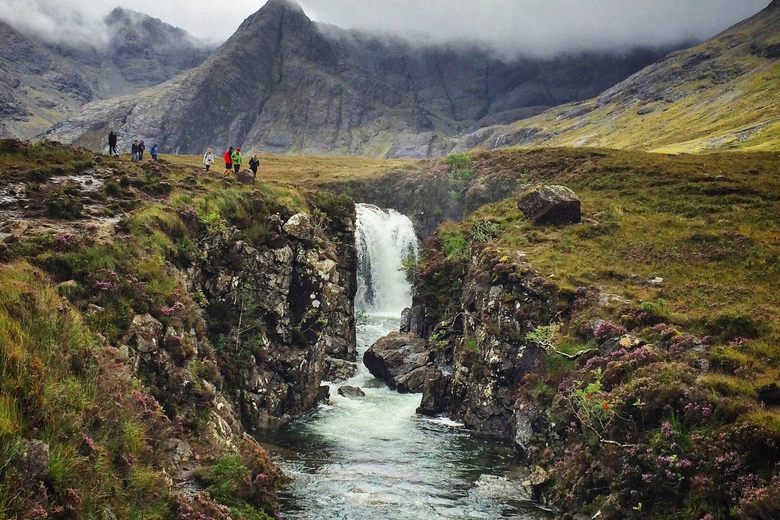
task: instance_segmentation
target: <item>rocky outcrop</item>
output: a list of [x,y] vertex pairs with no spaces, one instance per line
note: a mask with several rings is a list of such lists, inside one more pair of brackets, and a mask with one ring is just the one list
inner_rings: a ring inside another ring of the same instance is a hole
[[561,225],[581,222],[581,204],[579,199],[573,191],[565,186],[554,185],[539,187],[521,195],[518,200],[517,205],[526,217],[536,224],[546,224]]
[[[251,430],[277,427],[315,406],[320,399],[320,385],[323,380],[350,376],[350,363],[356,359],[354,318],[352,304],[356,288],[354,250],[350,245],[342,246],[338,252],[325,240],[319,240],[320,246],[313,244],[314,234],[307,215],[299,214],[289,218],[282,235],[277,236],[272,247],[256,248],[245,242],[222,238],[213,239],[204,245],[204,259],[185,272],[191,292],[202,292],[208,301],[207,316],[210,338],[225,351],[222,361],[229,368],[223,371],[226,391],[238,409],[245,425]],[[340,240],[343,245],[354,243],[352,222],[338,222],[328,232],[331,238]]]
[[363,358],[363,363],[375,377],[385,382],[391,389],[395,389],[402,393],[413,393],[422,391],[428,379],[436,376],[438,371],[429,361],[429,354],[426,342],[416,335],[399,333],[392,333],[379,340],[366,351]]
[[517,439],[521,449],[540,419],[533,411],[523,411],[525,405],[515,392],[523,376],[531,372],[542,353],[539,347],[525,338],[536,326],[548,324],[555,314],[558,302],[556,290],[519,258],[498,257],[487,249],[470,263],[463,283],[461,300],[450,308],[443,322],[444,328],[433,326],[432,342],[444,344],[445,355],[439,357],[435,372],[426,379],[419,413],[428,414],[444,413],[478,431],[506,439]]

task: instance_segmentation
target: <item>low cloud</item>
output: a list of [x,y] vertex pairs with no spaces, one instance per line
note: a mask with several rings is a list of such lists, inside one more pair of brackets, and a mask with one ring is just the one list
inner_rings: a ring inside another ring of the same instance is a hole
[[[665,46],[685,41],[706,39],[765,7],[768,0],[544,0],[331,0],[299,0],[307,14],[315,20],[343,27],[385,34],[394,34],[430,43],[480,42],[506,55],[550,56],[564,52],[585,50],[618,52],[634,46]],[[264,0],[165,0],[68,0],[3,0],[0,4],[0,17],[21,31],[38,35],[50,42],[64,44],[102,46],[108,41],[109,33],[103,19],[116,5],[145,13],[186,30],[196,37],[213,42],[221,42],[229,38],[241,22],[264,4]]]

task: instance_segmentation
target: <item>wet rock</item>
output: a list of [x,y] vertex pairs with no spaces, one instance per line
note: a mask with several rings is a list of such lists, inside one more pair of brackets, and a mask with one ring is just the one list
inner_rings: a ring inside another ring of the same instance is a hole
[[403,393],[421,392],[427,380],[436,377],[437,370],[434,366],[429,364],[429,354],[427,343],[416,335],[400,333],[392,333],[379,340],[366,351],[363,358],[364,364],[374,376],[383,381],[391,388]]
[[291,217],[283,226],[283,231],[288,235],[295,238],[308,241],[314,240],[314,229],[312,225],[310,216],[305,213],[297,213]]
[[581,222],[581,203],[576,194],[569,188],[559,185],[551,185],[549,186],[542,186],[524,194],[519,199],[517,205],[526,217],[536,224],[552,224],[557,225],[577,223]]
[[148,314],[134,316],[128,334],[132,344],[140,353],[147,353],[156,352],[159,347],[159,338],[163,330],[163,324]]
[[356,398],[364,397],[366,394],[358,387],[351,386],[347,385],[343,385],[338,390],[338,394],[345,397]]
[[318,387],[317,396],[316,402],[320,403],[323,402],[327,403],[329,401],[330,393],[330,387],[326,385],[322,385]]
[[325,372],[323,378],[328,381],[335,382],[340,382],[352,378],[357,372],[358,367],[356,363],[350,362],[343,359],[328,357],[325,360]]
[[445,410],[445,404],[450,382],[448,377],[443,374],[439,369],[438,371],[426,380],[423,386],[421,403],[416,412],[425,415],[436,415]]

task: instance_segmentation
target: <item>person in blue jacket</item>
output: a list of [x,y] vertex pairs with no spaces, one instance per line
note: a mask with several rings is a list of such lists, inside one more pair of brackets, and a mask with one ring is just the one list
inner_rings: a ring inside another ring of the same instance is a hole
[[150,150],[150,154],[152,158],[153,162],[157,160],[158,156],[159,147],[157,143],[153,144],[153,145]]

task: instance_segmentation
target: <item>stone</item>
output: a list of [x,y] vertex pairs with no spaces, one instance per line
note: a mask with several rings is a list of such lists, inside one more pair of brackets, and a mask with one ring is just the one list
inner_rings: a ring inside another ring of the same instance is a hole
[[316,402],[321,403],[328,403],[330,396],[330,387],[326,385],[320,385],[317,390],[317,395]]
[[313,240],[314,236],[314,229],[312,225],[310,216],[305,213],[297,213],[291,217],[283,226],[283,231],[289,236],[299,239],[309,241]]
[[449,388],[450,379],[439,370],[435,374],[427,379],[423,385],[421,403],[417,409],[417,413],[425,415],[436,415],[444,411],[445,407],[445,402]]
[[383,381],[391,388],[403,393],[411,393],[422,392],[426,381],[431,378],[435,378],[438,371],[429,361],[429,350],[426,342],[418,336],[406,333],[394,332],[379,340],[366,351],[363,358],[363,363],[375,377]]
[[356,398],[365,397],[365,392],[358,387],[347,385],[339,387],[338,394],[345,397]]
[[564,186],[558,185],[550,185],[536,188],[520,196],[516,205],[527,218],[533,221],[535,225],[544,224],[561,225],[579,223],[582,217],[580,200],[572,190]]
[[19,461],[18,467],[22,469],[26,477],[32,481],[45,480],[49,475],[49,445],[39,440],[30,440],[25,442],[25,446]]
[[134,341],[134,345],[137,350],[142,353],[147,353],[156,352],[159,347],[159,338],[164,328],[163,324],[148,314],[134,316],[129,331],[130,338]]
[[357,372],[357,364],[341,359],[330,357],[326,357],[325,362],[325,371],[323,376],[324,380],[332,382],[340,382],[352,378]]
[[252,172],[247,169],[243,169],[245,170],[240,170],[236,177],[239,183],[244,184],[250,185],[255,183],[255,178]]

